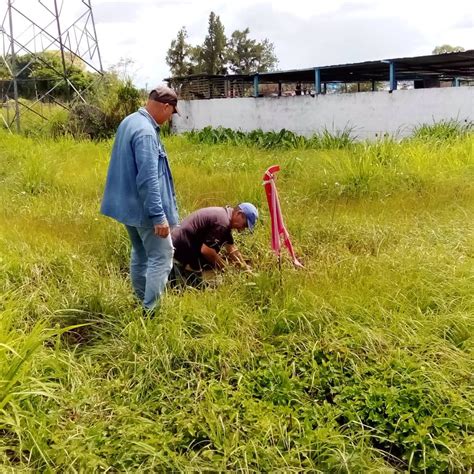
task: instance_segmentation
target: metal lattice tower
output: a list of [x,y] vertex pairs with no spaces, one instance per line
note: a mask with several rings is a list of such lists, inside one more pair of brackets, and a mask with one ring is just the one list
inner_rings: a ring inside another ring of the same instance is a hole
[[[6,0],[7,5],[0,28],[3,48],[0,64],[0,80],[2,104],[8,104],[13,98],[15,105],[15,110],[12,118],[1,115],[4,123],[9,129],[15,122],[17,131],[20,131],[20,116],[25,113],[33,113],[47,120],[38,105],[47,102],[56,104],[68,110],[78,101],[86,102],[86,93],[98,79],[102,77],[103,71],[92,9],[91,0],[39,0],[27,3],[23,0]],[[86,85],[78,85],[72,75],[79,70],[88,72],[93,79]],[[30,100],[26,100],[22,95],[22,90],[28,91]]]

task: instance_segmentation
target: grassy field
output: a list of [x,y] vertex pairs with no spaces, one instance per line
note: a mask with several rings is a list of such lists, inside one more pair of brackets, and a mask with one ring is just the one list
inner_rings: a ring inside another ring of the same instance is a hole
[[[167,137],[166,143],[174,173],[182,217],[198,207],[252,201],[260,207],[262,217],[254,235],[239,235],[238,243],[253,262],[255,275],[226,272],[217,288],[168,294],[153,319],[144,319],[132,296],[128,276],[128,241],[122,227],[97,213],[112,143],[24,138],[0,132],[0,468],[1,472],[125,472],[227,470],[250,472],[472,472],[474,461],[473,373],[474,333],[473,261],[474,185],[474,136],[438,138],[428,133],[415,140],[350,145],[340,150],[263,150],[246,146],[198,144],[181,137]],[[285,255],[281,275],[269,246],[269,219],[261,180],[264,170],[271,164],[281,164],[278,185],[286,223],[306,270],[294,271]]]

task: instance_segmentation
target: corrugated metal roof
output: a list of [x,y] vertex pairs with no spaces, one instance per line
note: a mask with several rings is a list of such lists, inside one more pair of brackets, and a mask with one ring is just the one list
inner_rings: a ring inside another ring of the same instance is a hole
[[[411,80],[430,77],[442,80],[451,80],[457,77],[470,79],[474,78],[474,49],[462,52],[441,54],[435,54],[424,56],[385,59],[379,60],[335,65],[317,66],[310,68],[268,72],[258,74],[260,83],[295,82],[314,82],[315,68],[320,68],[321,83],[339,82],[389,81],[389,64],[394,62],[397,80]],[[177,78],[169,78],[164,80],[184,81],[192,78],[203,77],[212,78],[223,77],[231,81],[236,80],[251,82],[256,74],[213,76],[202,74]]]

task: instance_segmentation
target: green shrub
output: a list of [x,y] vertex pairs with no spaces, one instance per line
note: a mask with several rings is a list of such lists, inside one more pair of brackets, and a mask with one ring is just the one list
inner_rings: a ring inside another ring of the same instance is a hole
[[[68,130],[74,137],[85,137],[93,139],[101,139],[108,138],[114,135],[119,124],[126,116],[136,111],[142,105],[143,99],[139,90],[134,87],[130,79],[126,81],[116,81],[111,83],[107,91],[92,98],[92,105],[84,104],[78,104],[71,109],[68,126]],[[104,77],[104,82],[108,79]]]
[[104,111],[101,110],[97,107],[89,104],[79,103],[74,106],[70,111],[69,116],[69,120],[67,124],[67,130],[76,138],[102,139],[110,137],[116,130],[110,126],[109,119]]
[[217,127],[218,128],[206,127],[199,131],[193,131],[185,133],[189,140],[194,143],[214,144],[223,143],[237,145],[254,146],[263,149],[341,149],[349,147],[354,144],[354,138],[351,129],[346,129],[332,133],[326,129],[320,134],[315,134],[308,138],[299,135],[289,130],[283,129],[278,132],[264,132],[260,129],[255,130],[248,132],[236,131],[229,128]]

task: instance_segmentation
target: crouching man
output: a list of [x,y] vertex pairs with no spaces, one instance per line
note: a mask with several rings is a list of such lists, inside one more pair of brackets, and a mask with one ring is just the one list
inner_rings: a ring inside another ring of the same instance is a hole
[[258,211],[252,203],[242,203],[234,207],[208,207],[197,210],[183,220],[180,227],[175,228],[172,232],[172,239],[175,250],[174,257],[174,265],[170,275],[171,284],[184,283],[191,286],[199,286],[203,280],[203,271],[212,269],[223,270],[228,262],[246,270],[250,269],[235,245],[232,234],[232,230],[242,231],[248,228],[251,232],[258,218]]

